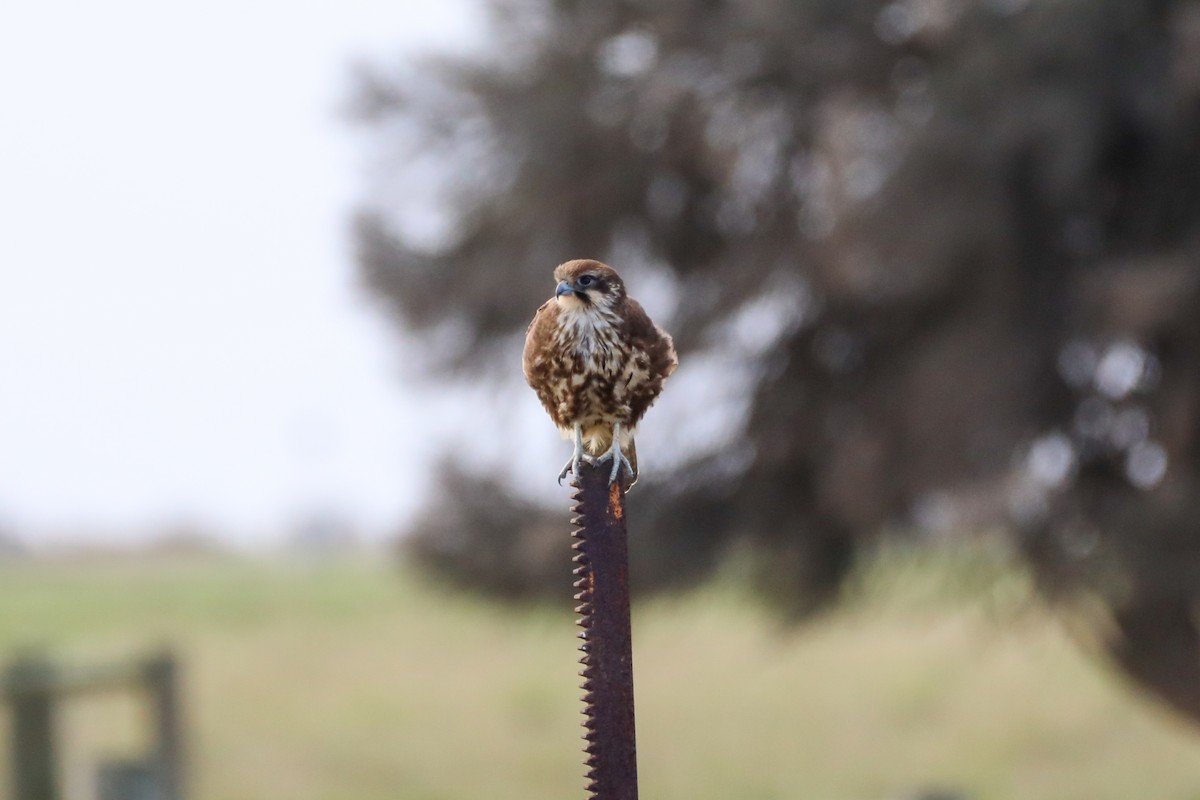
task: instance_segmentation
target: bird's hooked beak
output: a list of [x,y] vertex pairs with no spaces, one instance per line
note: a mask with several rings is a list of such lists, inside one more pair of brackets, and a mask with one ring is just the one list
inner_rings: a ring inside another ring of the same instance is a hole
[[575,287],[567,280],[562,280],[557,284],[556,293],[556,297],[562,296],[566,294],[570,294],[576,291]]

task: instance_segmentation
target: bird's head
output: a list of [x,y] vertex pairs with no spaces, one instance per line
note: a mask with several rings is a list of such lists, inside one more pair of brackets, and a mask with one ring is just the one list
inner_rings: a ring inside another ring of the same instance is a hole
[[611,307],[625,296],[625,287],[618,273],[610,267],[598,261],[587,259],[577,259],[560,264],[554,271],[554,277],[557,282],[556,298],[560,306],[587,309],[591,308],[604,309]]

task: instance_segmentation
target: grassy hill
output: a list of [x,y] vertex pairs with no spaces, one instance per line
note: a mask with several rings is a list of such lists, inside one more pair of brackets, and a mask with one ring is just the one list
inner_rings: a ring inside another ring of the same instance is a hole
[[[1058,624],[1032,602],[1020,576],[967,559],[900,556],[883,559],[860,578],[858,593],[837,612],[798,630],[783,629],[731,585],[696,594],[638,604],[634,613],[641,791],[653,800],[890,800],[918,787],[951,786],[978,800],[1194,800],[1200,797],[1200,736],[1139,697],[1067,641]],[[194,796],[203,800],[476,800],[525,800],[582,797],[576,640],[565,587],[563,609],[498,607],[443,591],[385,563],[349,563],[323,568],[233,560],[190,562],[103,560],[4,566],[0,574],[0,655],[36,646],[84,663],[172,642],[184,657]],[[140,742],[140,709],[133,698],[116,695],[75,702],[65,717],[67,781],[74,790],[86,785],[95,755],[127,752]]]

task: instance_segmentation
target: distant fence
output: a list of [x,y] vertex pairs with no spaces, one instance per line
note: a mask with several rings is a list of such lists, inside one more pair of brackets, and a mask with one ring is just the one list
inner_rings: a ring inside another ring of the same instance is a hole
[[170,654],[159,654],[148,658],[90,668],[59,666],[40,656],[13,661],[0,678],[0,685],[12,719],[10,762],[12,800],[62,800],[58,754],[57,710],[60,702],[78,694],[125,689],[139,691],[148,699],[153,729],[151,750],[141,758],[101,763],[96,771],[97,800],[183,800],[183,748],[177,660]]

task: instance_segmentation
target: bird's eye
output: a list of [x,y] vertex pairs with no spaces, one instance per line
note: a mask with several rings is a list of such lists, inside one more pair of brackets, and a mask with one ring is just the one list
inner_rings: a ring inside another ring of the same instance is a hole
[[584,287],[591,286],[595,281],[595,277],[588,275],[584,275],[577,282],[579,286]]

